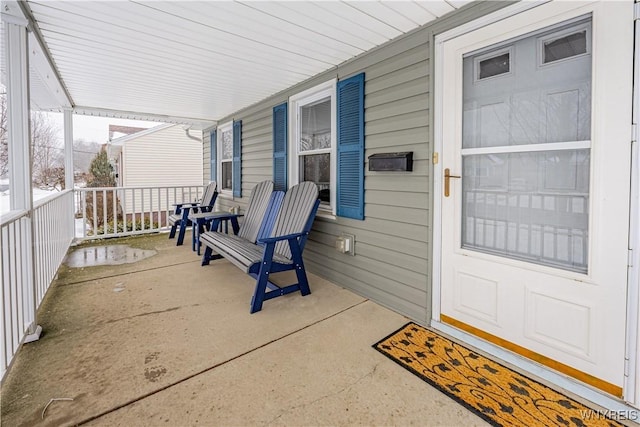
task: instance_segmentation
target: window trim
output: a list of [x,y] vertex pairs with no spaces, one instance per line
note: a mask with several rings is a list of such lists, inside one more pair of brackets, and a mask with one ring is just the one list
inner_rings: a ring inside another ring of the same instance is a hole
[[[220,194],[232,196],[233,194],[233,182],[235,178],[233,172],[233,152],[230,159],[222,159],[223,144],[222,139],[223,132],[231,131],[232,139],[232,146],[233,144],[233,121],[229,121],[217,127],[216,144],[217,157],[216,162],[218,190]],[[230,189],[223,189],[222,174],[222,163],[227,162],[231,164],[232,178],[232,184]]]
[[[288,173],[289,177],[288,182],[289,188],[299,183],[299,159],[301,155],[316,154],[330,152],[330,205],[321,204],[319,210],[336,216],[337,204],[337,92],[337,79],[333,79],[296,94],[289,97],[288,120],[288,140],[287,142],[289,151],[288,160]],[[309,151],[304,154],[300,153],[298,144],[300,132],[299,121],[299,112],[301,107],[318,101],[328,97],[330,98],[331,106],[331,148]]]
[[[537,50],[538,56],[537,61],[538,67],[547,67],[586,56],[591,54],[592,48],[592,18],[583,18],[581,22],[558,30],[537,38]],[[544,63],[544,48],[546,44],[582,31],[585,31],[586,43],[586,51],[583,53],[548,62]]]
[[[473,67],[474,79],[474,83],[484,82],[490,80],[509,76],[513,75],[513,67],[514,45],[509,45],[498,49],[490,51],[475,57]],[[480,68],[480,62],[500,56],[508,53],[509,61],[509,71],[491,76],[482,78],[480,76],[481,69]]]
[[218,184],[217,177],[217,128],[215,127],[209,131],[209,151],[210,149],[209,158],[209,165],[210,169],[209,174],[209,181],[214,181]]

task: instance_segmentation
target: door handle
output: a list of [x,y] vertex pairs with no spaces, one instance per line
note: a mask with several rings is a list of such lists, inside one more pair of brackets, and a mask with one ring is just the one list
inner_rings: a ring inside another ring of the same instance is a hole
[[450,173],[450,169],[446,168],[444,172],[444,196],[449,198],[450,194],[450,179],[453,178],[461,178],[461,176],[451,175]]

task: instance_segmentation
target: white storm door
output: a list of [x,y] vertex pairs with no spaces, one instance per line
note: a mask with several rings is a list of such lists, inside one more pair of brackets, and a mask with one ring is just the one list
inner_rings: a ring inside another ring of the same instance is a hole
[[624,364],[632,88],[633,2],[592,3],[551,2],[444,42],[442,58],[442,160],[443,188],[441,193],[442,231],[440,320],[549,366],[614,395],[622,396]]

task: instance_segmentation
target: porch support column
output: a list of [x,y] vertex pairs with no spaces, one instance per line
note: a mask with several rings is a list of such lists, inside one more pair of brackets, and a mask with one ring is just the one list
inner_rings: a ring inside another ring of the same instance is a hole
[[29,82],[27,21],[20,22],[19,18],[3,15],[5,26],[6,56],[5,60],[7,76],[6,86],[7,92],[7,130],[9,154],[10,199],[10,210],[32,210],[32,204],[30,124]]
[[[64,118],[64,150],[65,172],[65,190],[74,190],[74,164],[73,141],[73,111],[70,107],[63,110]],[[71,215],[69,219],[70,223],[70,229],[75,231],[75,216]],[[75,213],[75,192],[73,197],[71,197],[71,207],[70,212]]]
[[10,194],[10,209],[27,212],[27,216],[22,220],[27,231],[27,244],[23,245],[21,255],[24,261],[22,275],[22,292],[25,297],[24,302],[25,320],[32,320],[27,329],[27,335],[24,342],[30,342],[38,339],[42,328],[37,325],[36,318],[35,275],[34,256],[33,203],[31,173],[32,157],[30,139],[29,65],[28,60],[28,38],[27,21],[22,18],[2,13],[2,18],[4,22],[5,52],[7,100],[7,133],[9,160]]
[[64,108],[64,146],[65,168],[65,189],[74,189],[74,164],[73,141],[73,111],[69,108]]

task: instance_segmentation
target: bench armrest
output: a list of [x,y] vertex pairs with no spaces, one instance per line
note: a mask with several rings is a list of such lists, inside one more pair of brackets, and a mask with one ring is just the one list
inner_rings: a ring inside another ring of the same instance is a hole
[[183,207],[187,207],[188,204],[190,207],[195,206],[199,206],[200,204],[200,202],[185,202],[183,203],[176,203],[172,204],[172,206]]
[[289,240],[296,239],[308,234],[308,232],[303,232],[299,233],[295,233],[287,235],[272,237],[264,238],[257,240],[257,243],[263,244],[267,244],[285,240]]
[[221,211],[219,212],[205,212],[211,214],[207,216],[204,216],[204,219],[208,221],[211,220],[218,219],[222,220],[236,218],[244,216],[244,213],[240,213],[234,214],[236,213],[226,212]]

